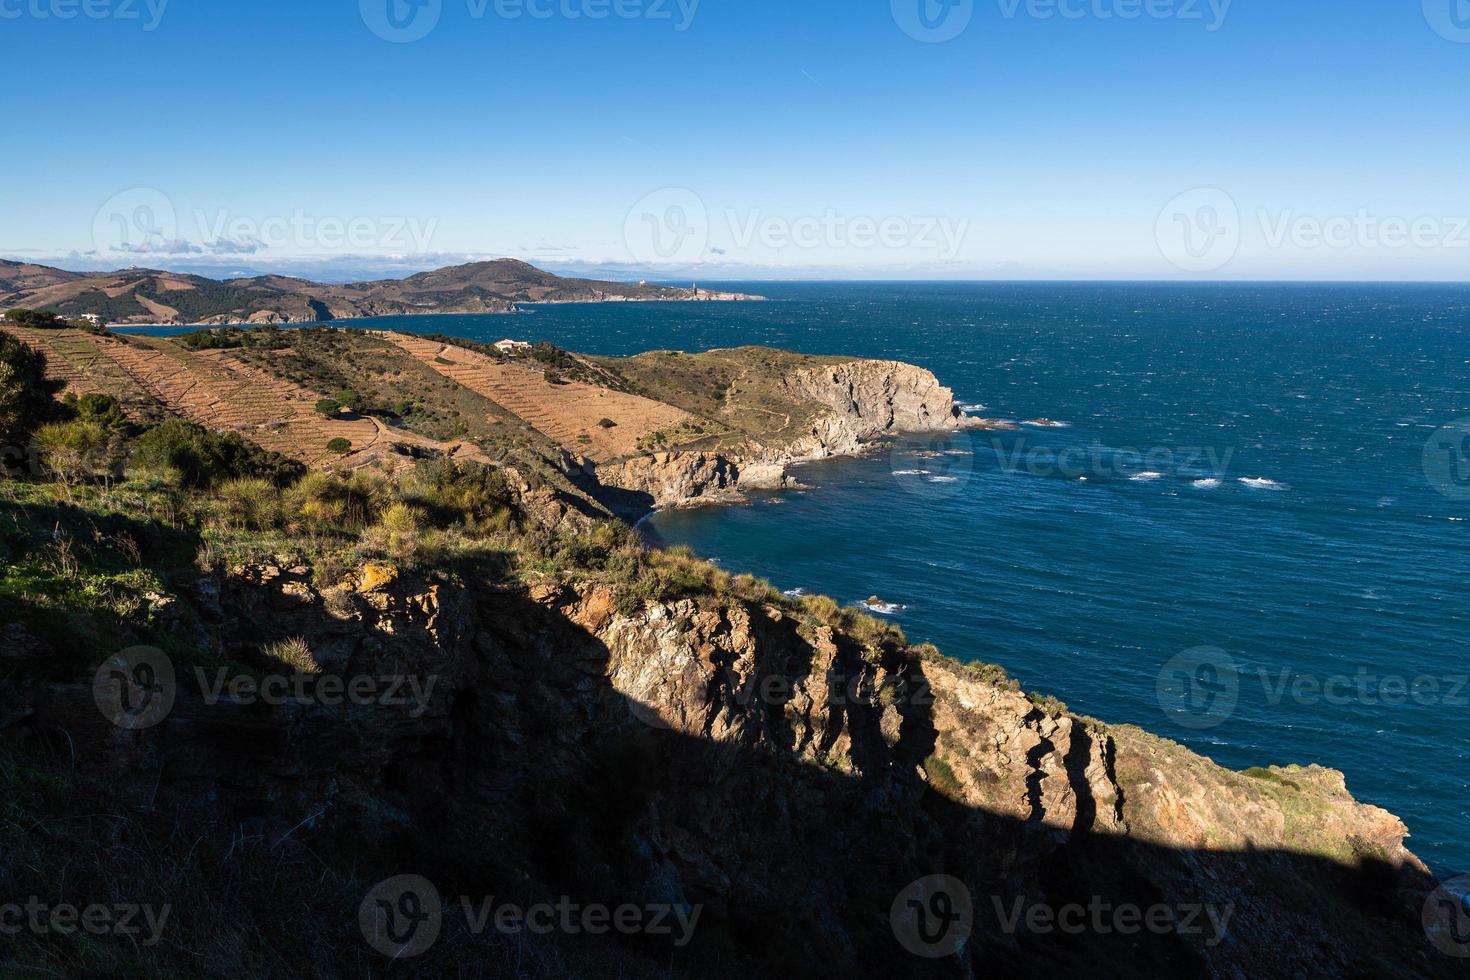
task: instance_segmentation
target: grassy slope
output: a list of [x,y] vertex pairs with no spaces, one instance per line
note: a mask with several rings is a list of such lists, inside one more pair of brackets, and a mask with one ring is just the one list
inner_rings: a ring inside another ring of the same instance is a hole
[[761,347],[714,350],[697,354],[669,351],[655,351],[628,358],[588,358],[619,373],[637,393],[679,407],[708,422],[705,432],[669,433],[665,445],[670,448],[721,449],[737,446],[751,439],[771,446],[804,435],[810,421],[824,410],[815,404],[791,397],[782,387],[781,380],[797,369],[842,362],[843,358],[811,356]]

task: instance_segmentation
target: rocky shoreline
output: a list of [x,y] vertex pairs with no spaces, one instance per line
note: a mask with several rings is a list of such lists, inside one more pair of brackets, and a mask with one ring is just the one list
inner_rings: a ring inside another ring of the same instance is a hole
[[793,373],[782,382],[789,393],[823,407],[804,434],[780,445],[747,444],[734,453],[669,450],[594,468],[595,478],[603,485],[648,496],[648,511],[742,502],[744,492],[797,488],[789,472],[792,466],[838,458],[853,458],[881,451],[887,441],[906,436],[1013,427],[1009,423],[970,417],[958,406],[953,393],[929,370],[901,362],[859,359]]

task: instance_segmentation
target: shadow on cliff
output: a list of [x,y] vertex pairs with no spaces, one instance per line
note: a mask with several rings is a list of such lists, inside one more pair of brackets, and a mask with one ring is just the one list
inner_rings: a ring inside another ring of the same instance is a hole
[[[818,657],[790,622],[762,622],[755,637],[758,663],[741,665],[755,682],[737,690],[728,653],[706,651],[714,672],[702,695],[706,711],[670,729],[655,709],[628,699],[608,686],[608,648],[560,614],[516,595],[502,595],[482,606],[481,679],[473,696],[458,705],[453,770],[417,814],[422,835],[400,843],[447,892],[472,895],[570,896],[576,903],[697,905],[701,917],[687,946],[650,935],[619,940],[628,953],[666,975],[713,976],[1022,976],[1073,972],[1092,977],[1322,976],[1401,977],[1466,975],[1459,964],[1430,946],[1418,915],[1435,882],[1366,853],[1355,867],[1298,853],[1170,848],[1094,831],[1098,809],[1084,772],[1091,748],[1084,733],[1065,758],[1064,773],[1077,800],[1069,827],[1056,827],[1041,810],[1039,785],[1026,785],[1026,820],[960,804],[922,774],[937,741],[922,665],[910,664],[890,713],[864,688],[861,650],[842,645],[821,678],[812,676]],[[825,705],[803,704],[789,695],[804,680],[829,692]],[[411,971],[435,974],[432,951]],[[772,678],[779,694],[751,695]],[[937,874],[959,883],[923,885]]]
[[[1284,850],[1233,852],[1159,845],[1095,831],[1100,805],[1085,774],[1093,746],[1075,739],[1060,771],[1077,800],[1065,827],[1043,812],[1039,775],[1016,787],[1017,817],[964,805],[925,766],[938,740],[922,664],[904,660],[890,696],[869,687],[872,671],[857,646],[839,641],[835,655],[818,654],[789,620],[753,620],[754,664],[712,647],[701,651],[714,672],[662,680],[686,685],[688,714],[671,719],[611,688],[613,653],[559,610],[510,589],[482,592],[462,641],[474,650],[454,682],[452,707],[434,724],[366,724],[344,712],[255,712],[246,725],[218,726],[204,705],[183,704],[156,730],[124,734],[95,723],[90,691],[77,690],[74,719],[93,718],[91,730],[67,724],[32,733],[60,759],[104,758],[139,801],[106,826],[152,813],[163,854],[186,852],[203,872],[173,897],[180,929],[191,939],[227,913],[231,935],[268,946],[262,976],[939,977],[1066,975],[1097,977],[1450,977],[1467,973],[1427,941],[1418,917],[1434,882],[1365,853],[1356,867]],[[409,872],[431,880],[444,900],[442,932],[430,949],[411,959],[388,960],[369,948],[358,929],[358,904],[375,882]],[[672,930],[624,935],[475,929],[456,896],[497,903],[638,906],[640,922]],[[243,877],[236,854],[248,841],[292,870]],[[689,932],[652,906],[699,910]],[[295,898],[303,879],[340,882],[340,887]],[[136,863],[91,872],[125,885]],[[224,827],[229,837],[194,832],[197,825]],[[819,704],[803,700],[801,690],[825,691]]]

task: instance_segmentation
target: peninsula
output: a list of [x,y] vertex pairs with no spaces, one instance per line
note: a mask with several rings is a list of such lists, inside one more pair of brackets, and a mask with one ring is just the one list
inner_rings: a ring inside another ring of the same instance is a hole
[[402,278],[333,285],[277,275],[222,280],[150,269],[130,269],[104,273],[70,272],[47,266],[0,260],[0,308],[25,307],[56,313],[65,317],[93,316],[112,324],[212,325],[309,323],[397,315],[511,313],[521,304],[653,301],[748,301],[759,297],[708,289],[564,278],[511,258],[433,270]]

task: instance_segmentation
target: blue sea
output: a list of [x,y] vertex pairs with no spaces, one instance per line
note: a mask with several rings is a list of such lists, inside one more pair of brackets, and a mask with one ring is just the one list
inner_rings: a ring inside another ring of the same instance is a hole
[[1350,792],[1401,815],[1412,831],[1410,846],[1441,874],[1470,871],[1470,581],[1470,460],[1459,470],[1451,454],[1468,446],[1436,431],[1470,415],[1470,287],[1418,285],[989,284],[748,284],[732,286],[772,297],[768,304],[647,304],[541,307],[520,317],[442,317],[372,321],[379,326],[491,339],[509,335],[599,354],[763,344],[810,352],[901,359],[932,369],[977,416],[1059,423],[910,440],[866,458],[806,465],[795,472],[810,489],[758,495],[750,506],[661,513],[651,523],[662,538],[777,584],[858,602],[877,595],[912,641],[932,641],[952,657],[1000,663],[1029,689],[1057,696],[1078,713],[1155,730],[1231,767],[1314,762],[1345,771]]

